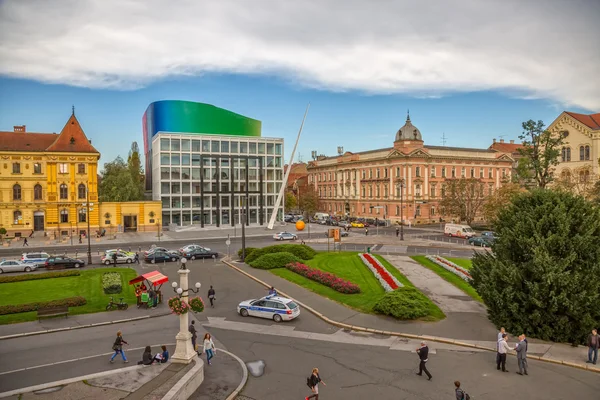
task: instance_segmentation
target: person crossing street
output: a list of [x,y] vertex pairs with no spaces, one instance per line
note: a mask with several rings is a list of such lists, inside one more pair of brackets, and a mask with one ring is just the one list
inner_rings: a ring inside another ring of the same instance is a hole
[[419,371],[417,375],[421,376],[424,371],[428,377],[428,381],[432,379],[432,376],[426,367],[426,363],[428,360],[428,355],[429,349],[425,341],[422,341],[420,346],[416,351],[419,356],[420,360],[419,367]]
[[215,289],[214,291],[212,284],[208,292],[208,296],[210,303],[211,307],[214,307],[214,301],[216,300],[215,293]]

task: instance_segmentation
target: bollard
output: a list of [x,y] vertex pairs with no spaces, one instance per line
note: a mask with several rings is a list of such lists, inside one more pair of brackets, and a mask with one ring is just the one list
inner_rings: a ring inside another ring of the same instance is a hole
[[131,246],[129,246],[128,249],[129,252],[131,252]]
[[141,253],[141,246],[138,246],[138,252]]
[[216,257],[214,254],[212,257],[215,263],[216,263]]

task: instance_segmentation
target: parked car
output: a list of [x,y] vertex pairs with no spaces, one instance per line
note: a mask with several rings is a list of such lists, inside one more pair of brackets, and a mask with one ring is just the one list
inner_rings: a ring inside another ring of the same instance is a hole
[[164,262],[174,262],[180,259],[180,256],[178,255],[162,251],[155,251],[155,252],[151,254],[144,257],[144,261],[149,263]]
[[491,247],[492,242],[488,239],[484,237],[472,237],[468,239],[468,241],[469,245],[483,247]]
[[217,259],[219,255],[218,252],[210,251],[203,248],[198,248],[200,249],[193,249],[188,252],[184,253],[185,254],[181,255],[187,259],[195,260],[196,259],[204,259],[213,258],[213,256]]
[[125,263],[130,264],[135,262],[135,253],[122,251],[106,251],[104,255],[102,256],[101,261],[104,265],[109,265],[114,263],[113,255],[116,254],[117,256],[116,263]]
[[[343,237],[348,237],[349,235],[349,233],[348,232],[341,229],[340,230],[340,236]],[[324,233],[325,237],[329,237],[329,232],[326,232]]]
[[282,241],[285,240],[297,240],[297,235],[287,232],[280,232],[273,235],[273,239]]
[[485,231],[481,233],[481,236],[493,241],[497,239],[498,239],[498,237],[495,232],[491,231]]
[[237,310],[242,317],[253,316],[275,320],[275,322],[280,322],[284,320],[289,321],[299,316],[300,312],[299,306],[291,299],[273,295],[270,295],[257,300],[254,299],[243,301],[238,305]]
[[58,267],[73,268],[79,268],[86,265],[83,260],[62,256],[50,256],[45,262],[46,268]]
[[284,222],[291,223],[295,222],[295,217],[292,215],[285,215],[284,218]]
[[170,250],[163,247],[154,247],[144,252],[144,257],[152,254],[157,251],[159,251],[166,252],[171,254],[180,255],[180,254],[179,250]]
[[22,256],[21,261],[25,263],[32,264],[36,266],[44,266],[46,260],[50,257],[48,253],[42,252],[38,252],[34,253],[23,253]]
[[8,260],[0,262],[0,274],[7,272],[30,272],[37,269],[37,265],[30,263],[25,263],[21,261],[17,260]]
[[351,224],[351,227],[356,228],[364,228],[365,226],[363,222],[355,221],[354,220]]
[[190,244],[192,245],[187,245],[179,249],[179,253],[182,254],[183,254],[194,249],[204,249],[208,251],[212,250],[209,248],[194,244]]
[[340,221],[339,223],[339,227],[344,228],[350,227],[352,226],[350,222],[346,221]]

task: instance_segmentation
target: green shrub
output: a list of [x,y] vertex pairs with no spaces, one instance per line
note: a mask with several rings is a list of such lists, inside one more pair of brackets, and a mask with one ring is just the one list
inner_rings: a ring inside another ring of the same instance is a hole
[[61,272],[52,272],[36,274],[27,274],[12,276],[0,276],[0,283],[7,283],[24,281],[31,280],[45,279],[54,278],[75,276],[79,276],[81,272],[77,271],[65,271]]
[[416,288],[406,286],[387,293],[374,305],[373,310],[378,313],[391,316],[401,320],[412,320],[427,316],[429,313],[429,308],[428,299],[420,292]]
[[105,294],[118,294],[122,292],[122,284],[121,277],[120,273],[114,272],[108,272],[103,274],[102,279],[102,283],[103,289]]
[[[253,252],[256,250],[257,250],[257,248],[251,247],[246,247],[245,252],[246,258]],[[239,249],[237,255],[238,253],[238,258],[241,259],[242,257],[242,249]]]
[[0,306],[0,315],[14,314],[19,313],[27,312],[36,311],[40,308],[56,307],[61,306],[66,306],[71,307],[82,306],[86,304],[86,299],[83,297],[77,296],[79,297],[73,297],[57,300],[48,301],[31,303],[15,305],[8,305]]
[[301,260],[308,260],[312,259],[316,255],[316,251],[310,247],[305,245],[293,244],[283,244],[279,245],[275,245],[269,246],[253,251],[250,255],[246,257],[246,262],[250,263],[262,256],[266,254],[270,254],[284,252],[290,253],[292,254]]
[[280,268],[284,267],[288,264],[294,262],[298,262],[301,260],[292,254],[287,252],[281,252],[275,253],[265,254],[248,264],[254,268],[263,269],[267,269]]

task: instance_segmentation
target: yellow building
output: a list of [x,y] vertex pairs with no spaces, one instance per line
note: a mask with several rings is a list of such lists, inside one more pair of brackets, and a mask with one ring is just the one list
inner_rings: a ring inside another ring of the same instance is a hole
[[43,232],[49,236],[59,235],[63,236],[87,234],[88,226],[87,214],[89,209],[90,230],[93,235],[104,230],[108,232],[127,231],[152,231],[158,229],[154,216],[160,216],[162,211],[160,201],[147,201],[120,203],[98,203],[98,163],[100,154],[85,135],[73,112],[60,134],[36,133],[28,133],[25,126],[15,126],[13,132],[0,132],[0,228],[5,228],[9,236],[27,236],[33,231]]

